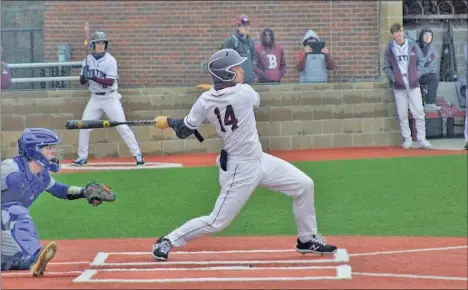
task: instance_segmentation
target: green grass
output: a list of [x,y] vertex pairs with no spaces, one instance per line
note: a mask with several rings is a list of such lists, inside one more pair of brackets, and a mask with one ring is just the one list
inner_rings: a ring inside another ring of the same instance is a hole
[[[357,160],[294,163],[314,179],[316,208],[320,231],[326,235],[400,235],[423,236],[467,236],[467,155]],[[97,207],[90,206],[83,200],[73,201],[59,200],[45,192],[32,206],[31,211],[42,239],[115,238],[128,237],[154,237],[165,234],[191,218],[210,213],[219,192],[218,172],[216,167],[76,173],[54,175],[56,179],[66,184],[83,185],[92,180],[109,184],[118,194],[118,201]],[[292,199],[282,194],[259,188],[231,225],[218,235],[296,235],[296,227],[292,210]]]

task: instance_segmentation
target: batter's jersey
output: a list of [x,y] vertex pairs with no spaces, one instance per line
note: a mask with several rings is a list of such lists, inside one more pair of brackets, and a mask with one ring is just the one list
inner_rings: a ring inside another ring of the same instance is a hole
[[228,152],[229,158],[242,160],[259,158],[262,153],[262,149],[256,126],[256,121],[254,113],[254,108],[258,107],[260,103],[260,98],[257,92],[248,84],[237,84],[236,86],[227,88],[217,91],[213,89],[203,93],[194,104],[189,113],[184,119],[184,122],[187,127],[194,130],[207,119],[216,129],[217,133],[224,141],[224,150]]
[[87,64],[91,76],[116,79],[115,80],[112,86],[105,86],[101,84],[91,80],[88,81],[89,85],[89,89],[92,93],[96,93],[109,92],[117,90],[118,86],[117,77],[118,79],[118,68],[116,59],[109,53],[106,51],[105,55],[97,60],[94,58],[92,54],[88,55],[83,62],[81,73],[83,75],[84,68]]

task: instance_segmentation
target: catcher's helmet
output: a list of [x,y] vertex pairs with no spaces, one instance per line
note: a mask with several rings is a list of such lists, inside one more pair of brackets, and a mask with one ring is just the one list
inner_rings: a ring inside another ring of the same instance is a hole
[[244,57],[241,57],[238,52],[232,49],[222,49],[213,54],[210,59],[208,65],[208,70],[211,74],[215,82],[229,82],[233,81],[236,77],[236,73],[231,68],[241,64],[248,58]]
[[105,42],[105,49],[107,50],[108,45],[108,41],[109,41],[106,33],[102,31],[96,31],[91,35],[91,39],[89,42],[90,47],[93,49],[95,48],[94,42],[103,41]]
[[25,157],[29,160],[35,161],[43,167],[50,171],[54,172],[58,172],[60,169],[60,162],[62,150],[58,151],[56,157],[49,160],[41,151],[43,147],[50,145],[56,145],[61,143],[60,139],[55,132],[48,129],[42,128],[26,128],[23,133],[18,140],[18,147],[19,155]]

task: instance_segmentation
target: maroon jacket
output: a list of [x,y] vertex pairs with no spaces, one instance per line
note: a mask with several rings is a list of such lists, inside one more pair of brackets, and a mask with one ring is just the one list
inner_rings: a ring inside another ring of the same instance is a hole
[[266,47],[260,43],[255,46],[256,51],[255,56],[255,71],[259,82],[279,82],[286,72],[286,64],[284,56],[284,51],[277,43],[272,47]]
[[[419,79],[424,71],[424,58],[422,52],[420,48],[415,42],[408,40],[408,50],[409,54],[408,75],[409,85],[411,89],[416,88],[420,86]],[[394,54],[392,48],[394,44],[392,39],[387,46],[384,53],[384,65],[383,70],[388,78],[393,89],[407,89]]]

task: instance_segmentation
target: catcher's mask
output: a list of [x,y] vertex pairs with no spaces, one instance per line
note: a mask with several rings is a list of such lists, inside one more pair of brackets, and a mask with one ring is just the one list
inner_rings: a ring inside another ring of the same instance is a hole
[[232,49],[222,49],[213,54],[210,59],[208,65],[208,70],[213,77],[215,83],[220,82],[231,82],[235,79],[237,74],[232,70],[232,68],[241,64],[248,58],[244,57],[241,57],[238,52]]
[[34,161],[49,171],[56,172],[60,171],[60,162],[62,158],[62,154],[63,150],[56,149],[56,145],[60,144],[61,140],[56,133],[48,129],[42,128],[26,128],[21,136],[18,140],[18,149],[19,155],[24,157],[29,161]]

